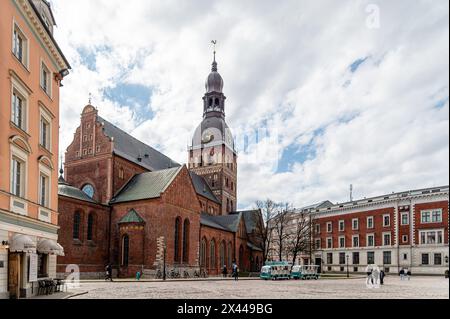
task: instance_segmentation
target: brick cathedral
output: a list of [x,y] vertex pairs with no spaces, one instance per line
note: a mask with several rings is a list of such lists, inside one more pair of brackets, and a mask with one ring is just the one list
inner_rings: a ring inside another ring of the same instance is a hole
[[258,271],[262,263],[262,255],[256,229],[262,222],[261,211],[237,211],[237,154],[232,133],[225,121],[225,96],[223,92],[224,81],[218,71],[215,53],[212,68],[205,85],[206,92],[203,98],[203,120],[194,133],[188,152],[188,165],[180,165],[155,149],[131,136],[101,117],[95,107],[89,104],[82,111],[80,125],[75,132],[73,141],[66,150],[64,168],[59,179],[59,238],[66,255],[58,258],[58,272],[65,273],[69,265],[75,264],[79,266],[82,278],[98,278],[103,276],[105,265],[111,263],[118,277],[129,277],[140,271],[151,276],[166,263],[167,269],[177,268],[180,272],[206,269],[210,275],[220,274],[224,264],[230,269],[234,260],[242,271]]

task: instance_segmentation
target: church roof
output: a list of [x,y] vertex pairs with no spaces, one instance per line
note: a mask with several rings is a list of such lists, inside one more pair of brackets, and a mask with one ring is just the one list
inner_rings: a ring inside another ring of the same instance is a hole
[[191,171],[190,170],[190,175],[196,192],[197,194],[207,198],[208,199],[217,203],[220,204],[220,202],[217,198],[213,193],[211,189],[203,177],[198,175]]
[[145,223],[144,219],[133,209],[132,209],[123,217],[122,217],[118,223],[118,224],[127,223]]
[[156,198],[160,197],[161,195],[177,175],[182,168],[182,166],[153,172],[148,172],[135,175],[129,182],[123,186],[109,203],[117,203],[133,201]]
[[229,214],[240,214],[243,216],[246,227],[246,229],[247,233],[251,233],[257,225],[257,221],[262,218],[261,211],[259,210],[245,210],[247,211],[243,211],[233,212]]
[[241,219],[241,214],[223,215],[217,216],[213,216],[206,214],[202,214],[200,220],[201,224],[207,226],[218,229],[225,230],[232,232],[236,232],[238,231],[239,223]]
[[64,179],[64,178],[60,177],[58,181],[58,195],[67,197],[83,201],[92,203],[99,204],[99,203],[77,188],[68,184]]
[[104,124],[104,134],[113,139],[113,152],[117,155],[137,164],[151,171],[161,170],[174,167],[179,167],[179,164],[155,149],[135,138],[114,125],[98,115],[98,121]]

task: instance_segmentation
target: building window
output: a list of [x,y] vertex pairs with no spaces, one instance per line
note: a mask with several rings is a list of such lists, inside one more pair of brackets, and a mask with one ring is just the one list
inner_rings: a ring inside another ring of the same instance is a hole
[[339,237],[339,248],[345,248],[345,238],[346,237],[343,236]]
[[375,253],[373,252],[367,252],[367,263],[370,264],[374,264],[375,262]]
[[206,261],[207,255],[207,243],[205,238],[203,238],[201,242],[200,253],[200,263],[202,267],[206,267],[207,265],[207,259]]
[[402,235],[402,241],[403,243],[407,243],[408,241],[408,235]]
[[332,263],[333,265],[333,253],[327,253],[327,264],[331,265]]
[[40,143],[45,149],[50,150],[50,124],[48,120],[46,118],[42,117],[41,116],[40,125]]
[[189,261],[189,241],[190,227],[190,223],[188,219],[185,219],[183,227],[183,261],[184,263],[188,263]]
[[15,196],[20,197],[24,197],[25,195],[25,162],[13,156],[12,161],[12,166],[11,187],[11,191]]
[[81,216],[79,212],[75,212],[73,222],[73,239],[80,239],[80,226]]
[[320,234],[320,224],[316,224],[315,227],[316,234]]
[[315,243],[315,247],[317,250],[321,249],[321,240],[320,239],[316,239]]
[[333,248],[332,242],[332,238],[330,237],[328,238],[327,239],[327,249],[329,249]]
[[327,232],[330,233],[332,232],[332,222],[327,222]]
[[353,247],[355,248],[359,247],[359,235],[355,235],[352,237],[353,241]]
[[93,240],[93,234],[94,222],[94,218],[93,213],[90,213],[88,216],[87,234],[87,240]]
[[128,235],[124,235],[122,239],[122,260],[121,265],[124,266],[128,266],[129,260],[129,250],[130,242],[129,237]]
[[119,173],[118,176],[119,174],[119,179],[124,179],[124,171],[122,167],[120,168],[119,169]]
[[225,242],[221,242],[220,247],[220,265],[221,267],[225,265]]
[[340,252],[342,253],[339,253],[339,264],[341,264],[341,265],[346,263],[346,256],[344,252]]
[[383,264],[386,265],[390,265],[391,263],[391,252],[389,251],[384,251],[383,254]]
[[443,231],[441,230],[431,230],[429,231],[420,231],[420,244],[425,245],[443,244]]
[[385,227],[389,227],[390,225],[390,215],[383,215],[383,226]]
[[422,265],[429,265],[429,254],[424,253],[423,255],[422,253]]
[[27,47],[28,47],[26,38],[19,28],[17,24],[14,25],[13,38],[13,42],[12,51],[15,57],[26,67],[27,67]]
[[216,251],[215,242],[213,238],[210,243],[210,268],[216,268]]
[[374,236],[372,233],[371,235],[367,235],[367,245],[368,247],[372,247],[376,245],[375,244]]
[[94,196],[94,188],[91,184],[87,184],[82,187],[82,191],[91,198],[95,197]]
[[408,259],[408,255],[409,254],[405,253],[403,255],[403,260],[407,260]]
[[440,253],[435,253],[434,256],[434,265],[442,265],[442,254]]
[[374,222],[373,216],[369,216],[371,217],[367,217],[367,228],[370,229],[374,228],[374,225],[373,220]]
[[179,217],[177,217],[175,221],[175,227],[174,232],[175,230],[174,237],[174,261],[176,262],[180,262],[181,258],[180,257],[180,249],[181,229],[181,218]]
[[391,235],[390,233],[387,233],[383,234],[383,242],[384,246],[390,246],[391,244]]
[[26,131],[26,109],[25,111],[26,105],[25,98],[20,94],[16,91],[14,89],[12,97],[12,121],[16,126],[25,131]]
[[339,231],[341,232],[345,230],[345,222],[342,220],[340,220],[339,223]]
[[439,210],[421,211],[421,223],[438,223],[442,222],[442,211],[440,208]]
[[49,190],[50,192],[49,185],[49,180],[50,180],[48,176],[44,174],[40,173],[39,193],[40,197],[38,198],[40,199],[39,204],[44,207],[49,207]]
[[359,228],[359,219],[355,218],[357,219],[353,219],[352,222],[352,229],[354,230],[358,230]]
[[227,255],[228,253],[228,265],[231,266],[232,262],[232,254],[233,250],[232,248],[232,244],[230,241],[228,244]]
[[409,223],[409,213],[402,213],[401,216],[401,225],[408,225]]
[[360,263],[359,252],[353,252],[352,257],[352,261],[354,265],[358,265]]
[[38,278],[47,278],[48,276],[48,254],[43,254],[39,253],[38,256],[38,268],[37,270],[38,274]]
[[52,95],[51,94],[51,73],[45,64],[42,61],[41,66],[41,87],[48,96]]

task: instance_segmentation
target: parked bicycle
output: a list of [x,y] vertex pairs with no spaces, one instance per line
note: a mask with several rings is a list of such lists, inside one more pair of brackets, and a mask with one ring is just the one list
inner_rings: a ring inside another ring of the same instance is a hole
[[179,271],[175,269],[173,269],[169,272],[168,277],[168,278],[172,279],[176,279],[181,277],[181,276]]
[[155,279],[161,279],[163,278],[163,274],[161,270],[159,269],[158,269],[155,275]]
[[190,276],[189,272],[185,270],[183,273],[183,278],[190,278]]

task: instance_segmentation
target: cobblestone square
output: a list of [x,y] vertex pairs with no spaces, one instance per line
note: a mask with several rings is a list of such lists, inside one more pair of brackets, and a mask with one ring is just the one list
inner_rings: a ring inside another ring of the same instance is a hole
[[73,293],[85,293],[72,298],[75,299],[244,299],[369,299],[449,299],[449,280],[442,277],[414,277],[409,281],[401,281],[397,276],[387,276],[384,285],[379,288],[366,288],[365,278],[339,279],[323,279],[307,281],[265,281],[256,279],[235,281],[229,280],[184,281],[169,281],[163,282],[159,281],[123,282],[119,281],[111,282],[82,282],[79,288],[68,290]]

